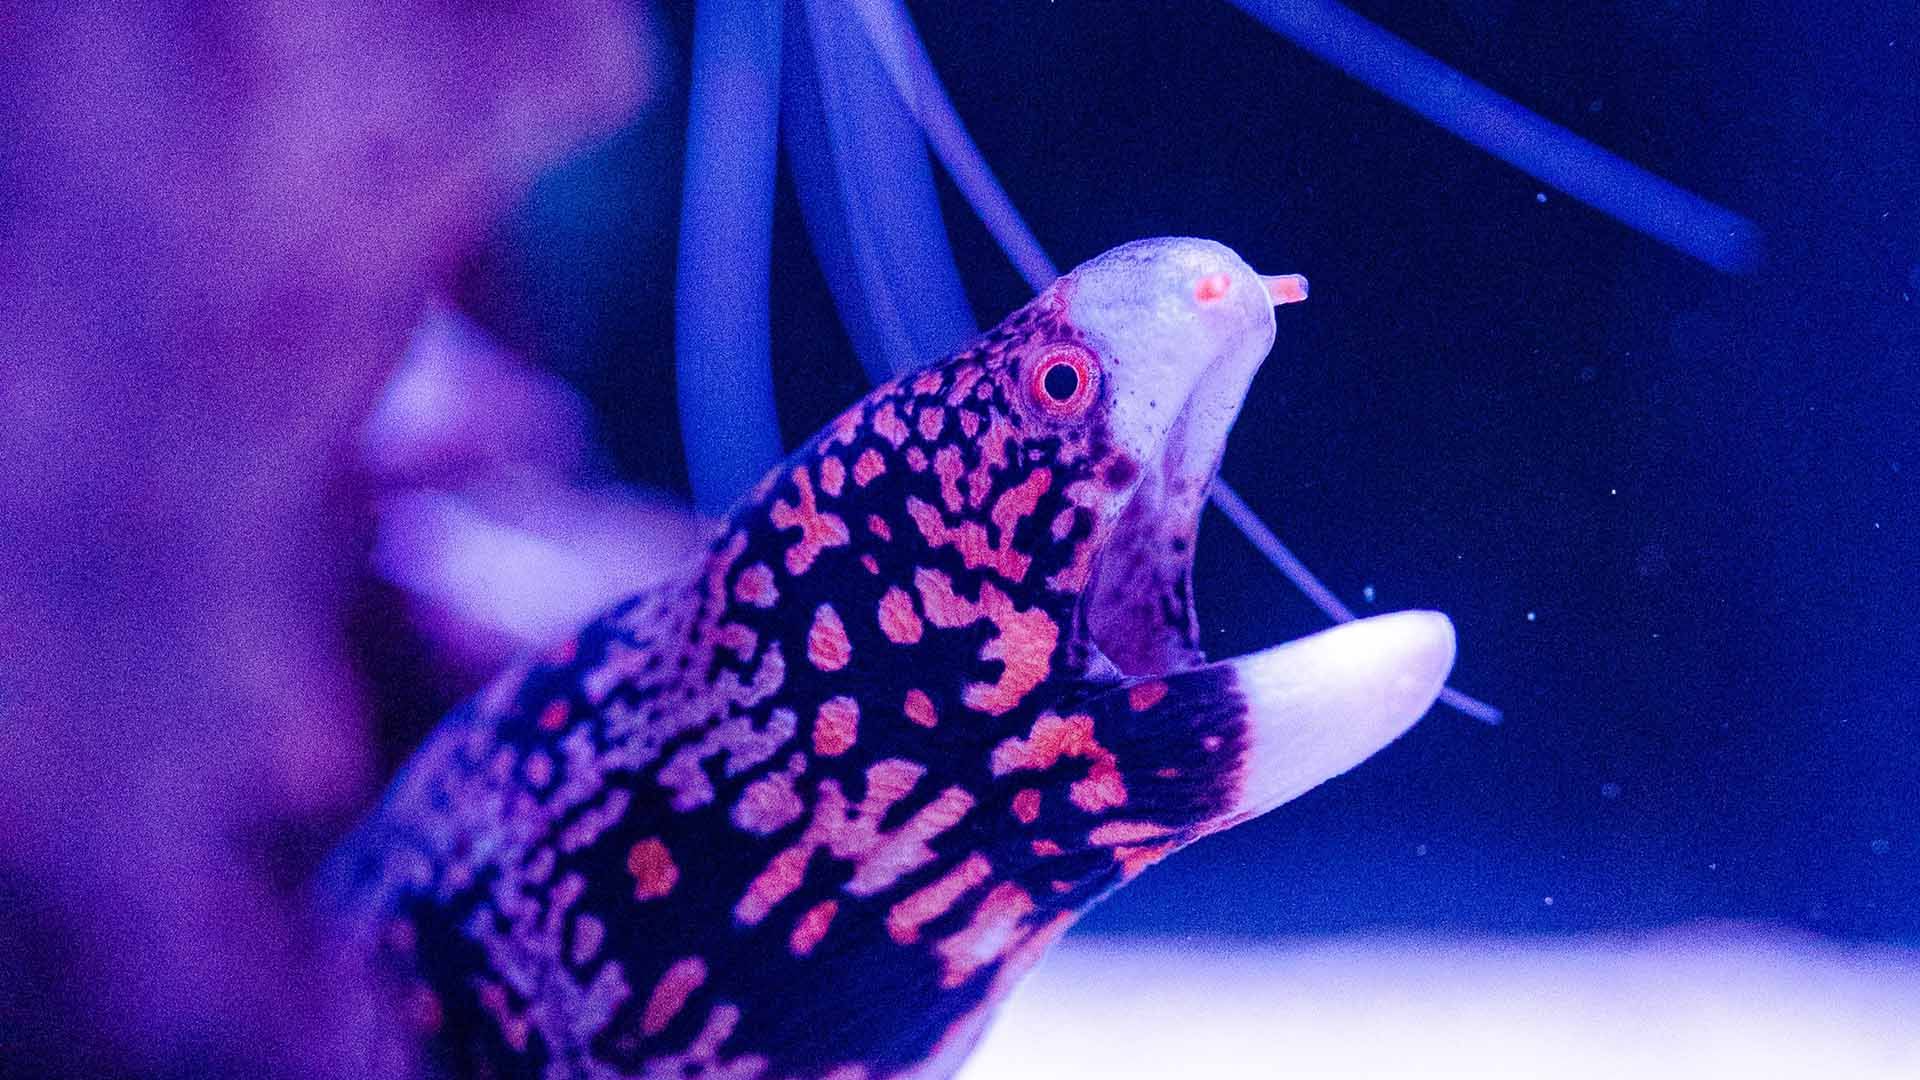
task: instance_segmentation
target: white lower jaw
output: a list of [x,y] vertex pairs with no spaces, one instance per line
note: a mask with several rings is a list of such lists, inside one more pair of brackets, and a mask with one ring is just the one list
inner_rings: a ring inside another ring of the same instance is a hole
[[1241,788],[1235,807],[1219,828],[1263,814],[1361,763],[1410,728],[1435,702],[1455,659],[1455,635],[1449,619],[1437,612],[1409,611],[1364,619],[1226,662],[1234,668],[1247,705],[1247,740]]

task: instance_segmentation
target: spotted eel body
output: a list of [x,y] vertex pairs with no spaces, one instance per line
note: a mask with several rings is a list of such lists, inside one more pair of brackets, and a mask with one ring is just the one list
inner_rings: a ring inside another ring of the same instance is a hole
[[1391,616],[1235,661],[1207,665],[1199,650],[1188,581],[1199,508],[1246,387],[1274,340],[1273,308],[1298,279],[1262,278],[1221,245],[1185,239],[1131,243],[1078,269],[951,358],[874,390],[796,452],[742,501],[701,559],[676,581],[625,601],[563,644],[507,672],[434,732],[340,862],[346,926],[391,988],[410,1046],[392,1071],[471,1076],[876,1080],[951,1074],[1012,982],[1094,901],[1188,841],[1263,811],[1364,758],[1424,712],[1452,660],[1452,635],[1438,615]]

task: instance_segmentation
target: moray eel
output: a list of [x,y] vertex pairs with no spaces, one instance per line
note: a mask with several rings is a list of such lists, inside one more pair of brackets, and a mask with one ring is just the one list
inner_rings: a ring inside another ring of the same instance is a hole
[[1229,249],[1207,240],[1158,238],[1122,246],[1078,268],[952,357],[875,389],[793,454],[741,501],[704,555],[673,582],[627,600],[563,644],[512,669],[442,723],[338,861],[336,883],[349,939],[389,985],[408,1043],[382,1070],[460,1076],[873,1080],[950,1076],[1012,985],[1087,906],[1183,845],[1272,808],[1383,747],[1429,708],[1454,658],[1451,625],[1432,612],[1381,616],[1238,659],[1209,664],[1201,652],[1189,581],[1198,516],[1244,394],[1275,339],[1275,307],[1304,296],[1304,279],[1259,276]]

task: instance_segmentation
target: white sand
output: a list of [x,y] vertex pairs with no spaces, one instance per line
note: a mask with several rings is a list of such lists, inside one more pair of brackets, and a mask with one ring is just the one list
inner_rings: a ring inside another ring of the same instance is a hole
[[1099,1077],[1491,1078],[1836,1078],[1920,1078],[1920,952],[1837,946],[1801,936],[1744,927],[1712,926],[1633,937],[1550,939],[1342,939],[1274,945],[1069,937],[1021,988],[961,1075],[962,1080]]

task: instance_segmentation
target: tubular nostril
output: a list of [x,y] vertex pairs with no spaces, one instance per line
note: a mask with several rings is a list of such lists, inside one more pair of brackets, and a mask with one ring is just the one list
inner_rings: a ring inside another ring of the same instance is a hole
[[1270,275],[1259,275],[1274,306],[1278,306],[1303,301],[1308,298],[1308,280],[1303,276],[1298,274]]

